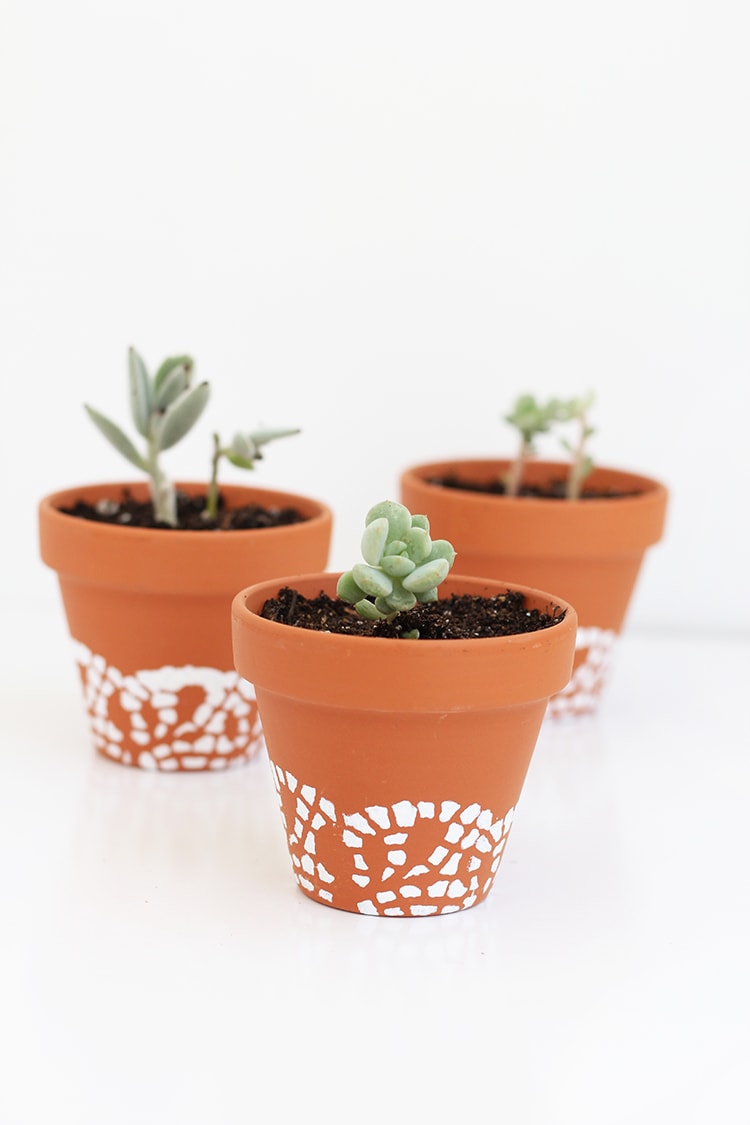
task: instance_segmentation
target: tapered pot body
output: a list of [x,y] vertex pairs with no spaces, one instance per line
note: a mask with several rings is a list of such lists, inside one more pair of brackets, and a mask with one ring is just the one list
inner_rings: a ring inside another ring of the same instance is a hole
[[[659,541],[663,533],[667,504],[667,488],[656,480],[629,472],[603,467],[595,469],[586,480],[586,487],[597,491],[616,491],[622,495],[572,501],[531,497],[508,497],[441,486],[432,481],[453,475],[460,480],[486,483],[501,478],[509,468],[508,460],[461,460],[424,463],[404,470],[400,478],[400,499],[412,511],[426,514],[437,533],[451,541],[457,552],[456,566],[464,573],[524,583],[554,592],[575,606],[579,621],[575,667],[569,684],[549,702],[551,715],[586,714],[596,711],[607,676],[616,637],[620,634],[647,548]],[[533,461],[525,468],[525,480],[537,486],[566,477],[567,466],[559,462]]]
[[[94,745],[103,756],[123,764],[167,771],[220,769],[249,760],[264,746],[253,687],[238,676],[233,663],[230,614],[233,595],[247,584],[303,567],[326,566],[332,527],[332,512],[317,500],[284,492],[238,486],[221,487],[229,508],[255,503],[267,508],[295,507],[306,518],[297,524],[260,530],[184,531],[112,526],[75,517],[60,511],[81,499],[91,502],[120,495],[126,487],[138,500],[148,497],[145,484],[116,482],[69,489],[43,497],[38,512],[41,557],[57,574],[69,629],[73,639]],[[205,492],[205,484],[181,483],[178,487],[191,494]]]
[[[569,681],[575,645],[576,615],[569,606],[562,623],[533,633],[501,638],[431,641],[345,636],[308,630],[266,620],[259,615],[264,603],[279,590],[279,582],[266,582],[241,591],[233,600],[232,621],[235,665],[240,675],[254,683],[295,877],[302,891],[317,902],[352,912],[395,917],[413,917],[452,913],[482,902],[493,885],[549,698]],[[441,598],[456,592],[485,595],[506,592],[507,583],[450,576],[440,588]],[[337,575],[314,574],[286,579],[285,583],[308,597],[335,593]],[[524,589],[530,607],[544,609],[561,601],[537,590]]]

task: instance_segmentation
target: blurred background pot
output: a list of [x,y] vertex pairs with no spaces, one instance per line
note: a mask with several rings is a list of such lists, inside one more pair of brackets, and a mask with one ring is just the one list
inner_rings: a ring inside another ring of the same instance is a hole
[[[596,711],[607,676],[616,636],[621,632],[646,549],[662,538],[667,504],[667,489],[660,483],[643,475],[597,466],[585,480],[584,490],[615,491],[624,495],[571,501],[520,496],[511,497],[437,485],[432,480],[453,477],[465,482],[487,482],[500,480],[509,469],[510,461],[461,459],[420,464],[406,469],[400,476],[400,499],[410,510],[424,513],[457,550],[456,568],[465,574],[484,576],[553,591],[575,607],[579,623],[574,674],[562,692],[556,693],[550,701],[551,715],[588,714]],[[566,478],[568,463],[531,460],[524,468],[524,483],[539,485]]]
[[[121,764],[166,771],[223,769],[250,759],[264,746],[252,685],[242,682],[233,667],[230,612],[233,595],[249,583],[294,570],[326,566],[332,530],[332,511],[316,500],[291,493],[226,484],[220,489],[229,508],[252,503],[268,508],[293,507],[305,517],[301,522],[279,527],[245,530],[196,531],[115,526],[75,517],[60,511],[81,499],[91,502],[121,495],[125,488],[140,500],[149,497],[146,483],[114,482],[67,489],[42,498],[38,511],[41,558],[57,574],[69,630],[73,639],[94,746],[102,755]],[[176,487],[191,495],[205,493],[205,484],[181,483]]]

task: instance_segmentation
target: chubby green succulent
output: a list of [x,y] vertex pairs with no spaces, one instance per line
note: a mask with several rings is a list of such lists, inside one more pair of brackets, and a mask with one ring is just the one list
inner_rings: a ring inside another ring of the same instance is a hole
[[[166,358],[152,377],[141,357],[132,346],[128,352],[129,395],[132,419],[137,431],[147,442],[142,454],[118,425],[89,405],[84,404],[88,415],[108,441],[129,461],[148,476],[155,517],[169,526],[177,526],[177,503],[175,486],[162,469],[160,454],[178,443],[195,425],[208,403],[211,392],[207,381],[192,386],[194,363],[189,355]],[[260,431],[253,434],[236,434],[229,446],[223,446],[218,435],[214,434],[214,448],[204,516],[211,519],[218,511],[218,465],[223,456],[239,467],[253,469],[255,460],[261,457],[260,447],[278,437],[299,433],[297,429]]]
[[449,541],[431,539],[428,518],[423,515],[412,515],[406,506],[387,500],[373,506],[365,517],[365,528],[361,542],[362,561],[340,576],[337,586],[338,596],[355,607],[361,617],[373,620],[394,617],[400,612],[409,610],[418,602],[423,603],[438,600],[437,588],[447,575],[455,559],[455,550]]

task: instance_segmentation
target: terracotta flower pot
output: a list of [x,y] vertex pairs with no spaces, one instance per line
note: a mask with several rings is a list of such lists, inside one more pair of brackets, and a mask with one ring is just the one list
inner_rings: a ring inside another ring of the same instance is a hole
[[[97,523],[60,512],[81,497],[89,501],[119,495],[125,486],[139,499],[148,497],[146,484],[119,482],[73,488],[43,497],[38,509],[41,558],[57,572],[69,629],[73,639],[95,748],[107,758],[128,765],[168,771],[221,769],[248,760],[264,745],[253,689],[239,678],[233,666],[230,613],[233,595],[247,584],[301,567],[326,566],[332,527],[331,510],[316,500],[288,493],[238,486],[221,486],[230,508],[253,502],[266,507],[294,507],[308,518],[293,525],[256,530],[197,531],[140,529]],[[192,494],[205,491],[205,485],[182,483],[179,487]]]
[[[546,609],[552,602],[568,610],[561,624],[525,635],[469,640],[396,640],[316,632],[262,619],[260,608],[281,586],[277,581],[258,584],[236,594],[232,611],[235,665],[240,674],[254,683],[295,876],[302,891],[316,902],[360,914],[407,917],[452,913],[482,902],[493,885],[550,695],[565,686],[571,671],[575,644],[576,612],[549,594],[524,588],[531,608]],[[454,593],[493,594],[507,590],[505,583],[451,576],[440,587],[441,598]],[[312,574],[283,580],[308,598],[322,591],[335,597],[337,574]]]
[[[668,492],[662,484],[644,476],[605,467],[596,468],[586,480],[586,488],[613,489],[635,494],[613,498],[577,500],[510,497],[443,487],[430,483],[430,479],[455,474],[459,479],[486,482],[502,477],[510,463],[502,460],[455,460],[422,464],[406,469],[400,477],[400,500],[413,511],[423,512],[457,548],[456,566],[464,573],[523,583],[556,592],[575,607],[579,622],[575,668],[569,684],[549,702],[551,715],[594,713],[605,683],[615,638],[621,631],[646,548],[662,538]],[[531,461],[525,469],[524,480],[535,485],[566,476],[567,466],[559,462]]]

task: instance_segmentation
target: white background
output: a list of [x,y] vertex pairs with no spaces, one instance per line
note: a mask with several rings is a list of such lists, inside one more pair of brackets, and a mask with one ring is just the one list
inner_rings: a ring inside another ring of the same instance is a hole
[[[629,617],[632,628],[748,631],[746,510],[750,271],[748,267],[750,192],[748,14],[743,0],[537,3],[186,3],[138,0],[122,5],[1,0],[0,356],[5,398],[1,456],[23,542],[3,554],[4,595],[57,599],[55,579],[37,560],[35,503],[58,487],[135,475],[85,418],[84,400],[128,425],[125,354],[132,343],[153,368],[168,354],[189,352],[214,390],[209,412],[164,463],[173,476],[204,477],[214,430],[297,424],[304,434],[273,446],[253,475],[254,483],[310,493],[330,503],[337,517],[330,569],[347,567],[357,556],[362,517],[370,504],[394,495],[400,467],[444,455],[508,455],[515,444],[503,417],[518,392],[569,395],[595,390],[593,455],[599,462],[659,477],[673,490],[665,540],[649,554]],[[228,467],[223,479],[249,478]]]

